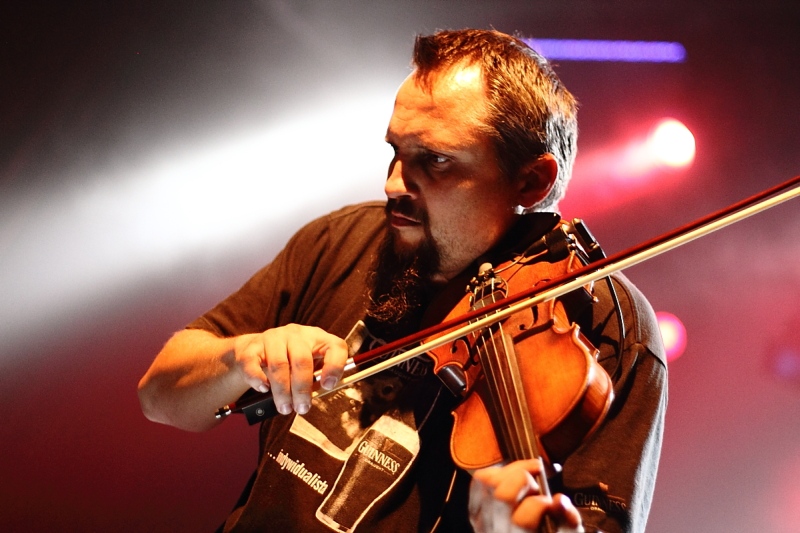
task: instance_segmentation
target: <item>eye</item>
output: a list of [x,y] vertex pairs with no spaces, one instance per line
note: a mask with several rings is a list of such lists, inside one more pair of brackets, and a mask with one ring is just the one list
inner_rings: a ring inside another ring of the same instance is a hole
[[446,156],[431,152],[425,153],[425,161],[427,167],[433,170],[443,171],[448,167],[451,162],[450,158]]

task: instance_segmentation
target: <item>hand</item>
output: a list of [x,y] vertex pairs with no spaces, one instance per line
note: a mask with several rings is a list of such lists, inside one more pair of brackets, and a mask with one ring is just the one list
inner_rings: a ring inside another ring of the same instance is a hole
[[276,409],[283,414],[290,414],[293,410],[304,415],[310,407],[315,361],[322,360],[320,385],[327,389],[333,388],[341,377],[348,354],[347,346],[344,340],[319,328],[294,324],[268,330],[262,333],[245,335],[237,338],[234,344],[234,357],[236,366],[249,386],[262,392],[272,391]]
[[533,476],[544,470],[540,460],[516,461],[502,467],[497,466],[481,469],[474,472],[470,488],[469,505],[470,522],[477,533],[504,533],[530,531],[537,531],[545,515],[549,515],[560,532],[572,531],[577,533],[583,531],[582,523],[580,515],[567,496],[558,493],[552,498],[541,495],[538,485]]

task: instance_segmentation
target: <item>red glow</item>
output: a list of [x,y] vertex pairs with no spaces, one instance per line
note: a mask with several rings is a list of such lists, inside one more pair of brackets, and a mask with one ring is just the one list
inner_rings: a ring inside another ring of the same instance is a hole
[[569,193],[561,205],[563,211],[585,212],[589,208],[593,210],[612,210],[623,204],[653,193],[656,189],[661,192],[670,187],[677,187],[686,176],[685,170],[694,160],[696,151],[694,135],[685,125],[675,119],[665,118],[645,126],[639,132],[631,131],[627,139],[609,140],[607,145],[581,152],[576,160]]
[[672,362],[681,356],[685,349],[687,341],[687,334],[684,326],[678,317],[670,313],[664,312],[657,312],[656,315],[664,344],[666,349],[667,361]]

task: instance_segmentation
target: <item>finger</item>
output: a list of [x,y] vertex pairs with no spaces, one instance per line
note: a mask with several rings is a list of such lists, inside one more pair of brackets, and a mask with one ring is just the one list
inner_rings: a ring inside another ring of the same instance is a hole
[[287,341],[284,332],[275,330],[269,330],[260,336],[263,345],[265,373],[269,381],[276,409],[282,414],[290,414],[293,409],[291,393],[291,370],[287,350]]
[[503,466],[492,466],[475,470],[472,476],[487,481],[491,479],[501,479],[508,470],[522,469],[534,475],[540,474],[543,470],[543,466],[540,459],[527,459],[515,461]]
[[531,495],[539,493],[539,487],[532,475],[528,471],[521,468],[514,468],[505,470],[494,491],[494,497],[498,500],[512,506],[515,505],[525,497]]
[[307,340],[300,336],[288,336],[286,346],[290,367],[290,376],[291,398],[292,406],[295,411],[300,414],[306,414],[310,407],[312,386],[314,378],[313,371],[313,358],[311,349]]
[[535,529],[540,528],[545,516],[549,516],[553,524],[557,525],[558,531],[579,533],[583,531],[581,516],[568,497],[562,494],[557,494],[552,498],[541,496],[530,496],[521,501],[514,510],[511,516],[511,522],[515,525],[522,528]]
[[473,473],[473,478],[493,488],[495,497],[511,504],[515,504],[523,497],[529,494],[535,494],[539,492],[538,484],[533,476],[540,474],[543,468],[540,460],[533,459],[516,461],[502,467],[496,466],[479,469]]
[[343,375],[344,367],[348,358],[348,348],[346,342],[342,339],[334,335],[328,333],[320,329],[318,330],[319,336],[314,351],[315,355],[321,355],[323,359],[323,363],[320,372],[320,384],[322,388],[329,390],[334,388]]
[[269,389],[269,382],[262,368],[263,354],[263,347],[260,342],[250,342],[244,348],[240,349],[237,357],[239,370],[245,382],[252,388],[261,392],[267,392]]
[[551,509],[552,503],[552,498],[539,495],[529,496],[520,501],[511,514],[511,523],[521,528],[536,529],[541,525],[542,519],[547,511]]
[[577,509],[572,503],[569,497],[560,493],[554,496],[553,501],[553,508],[551,514],[558,522],[576,531],[583,531],[581,515]]
[[479,482],[493,489],[499,482],[503,478],[501,473],[502,467],[500,466],[490,466],[473,471],[472,477],[473,481]]

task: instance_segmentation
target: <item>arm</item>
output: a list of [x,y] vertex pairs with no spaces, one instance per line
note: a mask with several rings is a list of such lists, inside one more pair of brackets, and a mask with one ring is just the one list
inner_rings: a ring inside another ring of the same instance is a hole
[[286,414],[296,411],[302,414],[308,411],[313,381],[314,360],[322,360],[321,385],[329,389],[340,379],[348,351],[343,340],[318,328],[291,324],[261,333],[222,338],[203,330],[189,329],[176,333],[165,345],[139,383],[139,396],[144,414],[148,419],[192,431],[205,431],[219,424],[212,413],[219,407],[236,400],[250,387],[263,392],[272,389],[276,407],[281,413]]

